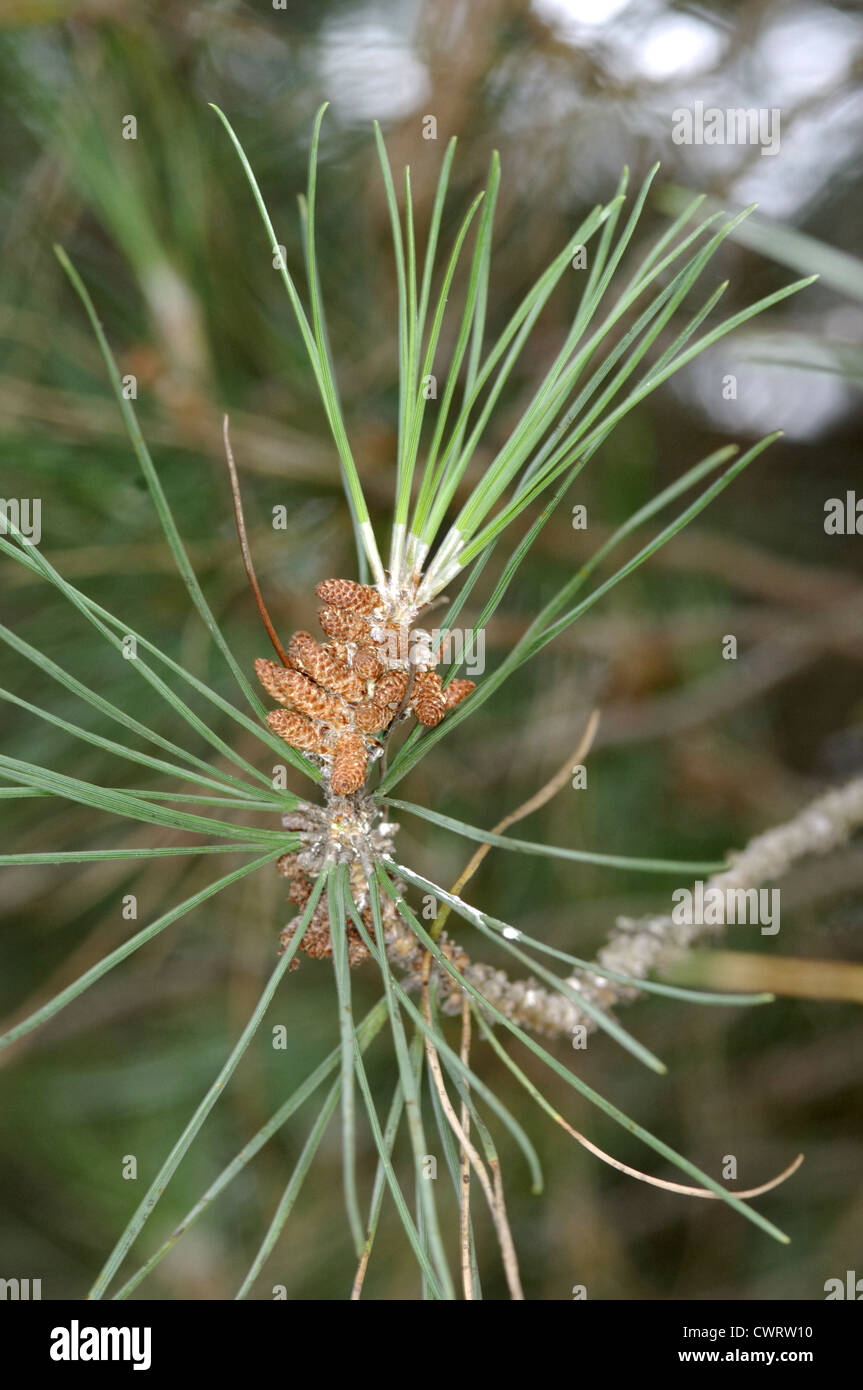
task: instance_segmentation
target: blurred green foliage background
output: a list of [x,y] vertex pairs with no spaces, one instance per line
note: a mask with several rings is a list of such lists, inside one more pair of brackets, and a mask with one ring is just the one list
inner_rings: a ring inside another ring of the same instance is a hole
[[[493,332],[591,204],[610,197],[624,162],[638,180],[657,157],[664,163],[642,235],[663,227],[677,186],[705,190],[733,208],[758,199],[767,228],[763,250],[726,242],[710,283],[730,275],[727,313],[811,270],[823,280],[731,338],[635,409],[582,477],[571,501],[588,505],[588,532],[573,531],[565,510],[547,527],[487,635],[492,665],[583,555],[656,490],[717,446],[783,427],[784,437],[687,532],[519,675],[412,773],[399,793],[481,826],[522,802],[562,763],[595,703],[604,711],[585,791],[565,791],[523,826],[526,837],[640,855],[714,859],[863,769],[863,539],[824,535],[824,501],[858,487],[863,333],[861,86],[863,20],[856,5],[598,0],[441,0],[161,3],[156,0],[6,0],[0,15],[0,423],[3,496],[42,498],[42,550],[59,571],[232,695],[173,570],[86,322],[51,250],[61,242],[89,286],[123,370],[137,377],[139,416],[207,596],[245,667],[267,651],[237,552],[221,446],[221,412],[229,410],[259,576],[282,633],[314,625],[316,581],[354,570],[349,520],[314,383],[242,174],[208,101],[224,108],[247,148],[298,281],[303,277],[297,205],[315,108],[328,98],[319,189],[320,262],[334,354],[355,456],[383,537],[393,481],[397,399],[394,264],[370,121],[382,120],[394,168],[410,163],[421,237],[446,139],[459,136],[448,219],[449,235],[498,148],[503,168],[489,304]],[[546,1193],[532,1198],[521,1158],[502,1137],[509,1206],[529,1298],[564,1299],[581,1283],[591,1298],[822,1298],[824,1280],[863,1267],[860,1004],[798,997],[752,1011],[698,1008],[653,997],[630,1010],[626,1022],[671,1068],[661,1080],[600,1037],[572,1058],[586,1080],[713,1174],[734,1153],[743,1186],[759,1184],[804,1150],[803,1170],[759,1205],[794,1241],[783,1250],[725,1208],[647,1189],[597,1164],[534,1110],[481,1042],[473,1058],[533,1134],[546,1167]],[[252,1009],[287,915],[283,881],[264,871],[182,921],[3,1059],[0,1111],[0,1276],[42,1277],[44,1298],[80,1297]],[[200,887],[212,865],[177,860],[2,870],[2,1009],[28,1011],[129,934],[121,898],[137,894],[140,924]],[[333,972],[309,960],[286,981],[271,1018],[288,1026],[290,1049],[274,1052],[265,1028],[169,1189],[141,1249],[153,1248],[247,1138],[336,1041]],[[468,896],[488,910],[585,957],[603,944],[616,914],[667,908],[662,882],[491,851]],[[152,1298],[229,1298],[235,1292],[311,1123],[307,1106],[142,1287]],[[730,928],[728,948],[834,961],[861,959],[863,847],[800,868],[782,886],[782,933],[773,939]],[[185,736],[54,590],[3,561],[1,620],[109,697],[171,736]],[[290,1298],[343,1298],[354,1268],[340,1205],[339,1124],[334,1124],[256,1296],[284,1283]],[[173,843],[167,833],[115,824],[58,801],[0,803],[5,850]],[[16,755],[98,782],[146,786],[146,776],[4,704],[1,743]],[[779,108],[782,147],[674,145],[671,113],[692,103]],[[573,289],[554,298],[501,406],[479,465],[503,438],[562,337],[575,301]],[[415,1298],[419,1284],[393,1213],[385,1215],[365,1291],[370,1298]],[[444,831],[405,818],[400,844],[407,863],[448,885],[471,851]],[[91,709],[4,649],[3,685],[58,714],[96,728]],[[573,1124],[624,1160],[659,1172],[651,1157],[552,1079],[549,1093]],[[381,1107],[396,1072],[383,1034],[368,1057]],[[486,1295],[504,1296],[494,1248],[480,1215]],[[360,1006],[377,997],[371,969],[354,979]],[[723,635],[737,635],[738,661],[721,660]],[[138,1156],[138,1182],[120,1176],[126,1154]],[[277,504],[288,507],[288,532],[269,525]],[[722,397],[727,374],[737,376],[737,399]],[[431,113],[439,139],[422,138]]]

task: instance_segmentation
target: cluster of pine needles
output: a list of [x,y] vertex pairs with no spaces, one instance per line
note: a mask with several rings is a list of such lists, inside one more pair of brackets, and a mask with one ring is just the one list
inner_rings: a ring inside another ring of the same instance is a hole
[[[471,1190],[478,1186],[492,1221],[510,1294],[522,1297],[517,1255],[507,1219],[501,1168],[491,1123],[500,1123],[524,1155],[534,1192],[542,1188],[539,1162],[531,1138],[476,1068],[470,1043],[478,1034],[547,1117],[616,1168],[674,1191],[722,1201],[778,1241],[787,1237],[747,1202],[753,1193],[733,1193],[617,1108],[483,992],[442,928],[451,915],[564,996],[573,988],[536,958],[549,956],[598,975],[598,967],[558,950],[468,903],[460,894],[483,854],[494,849],[686,878],[720,870],[722,864],[631,858],[513,839],[502,832],[561,785],[560,776],[491,832],[392,796],[397,783],[521,667],[690,522],[774,440],[773,434],[742,453],[723,447],[695,464],[626,520],[542,607],[503,659],[466,698],[446,700],[446,689],[469,693],[456,663],[416,688],[410,709],[405,685],[375,709],[394,716],[361,732],[333,787],[334,745],[308,746],[280,735],[301,727],[268,711],[226,641],[199,585],[89,293],[63,251],[56,252],[88,315],[166,540],[189,596],[248,708],[240,708],[129,624],[69,582],[13,526],[0,540],[0,551],[57,590],[118,656],[131,637],[137,645],[134,673],[204,747],[204,757],[132,716],[8,628],[0,628],[2,641],[123,733],[93,732],[3,689],[0,694],[32,716],[165,779],[165,791],[101,786],[9,756],[1,757],[2,797],[47,796],[89,807],[114,822],[131,821],[197,837],[186,846],[2,855],[2,865],[132,860],[179,854],[240,856],[241,863],[144,927],[0,1038],[4,1048],[38,1027],[167,928],[243,878],[302,850],[311,806],[329,815],[339,796],[366,818],[368,833],[332,831],[312,869],[303,869],[302,907],[248,1023],[159,1170],[93,1284],[91,1298],[104,1297],[257,1032],[313,920],[325,927],[338,998],[339,1042],[226,1167],[170,1234],[112,1294],[128,1298],[305,1101],[317,1094],[320,1108],[237,1297],[249,1294],[284,1228],[333,1114],[341,1114],[344,1203],[358,1263],[352,1295],[359,1298],[387,1194],[415,1257],[423,1297],[481,1297]],[[338,454],[357,547],[357,581],[408,624],[435,601],[443,604],[442,632],[453,628],[504,535],[521,517],[529,520],[471,626],[474,635],[490,622],[540,531],[616,425],[644,398],[722,337],[810,282],[800,280],[709,326],[725,284],[693,306],[689,298],[715,252],[747,213],[698,215],[702,199],[692,199],[625,277],[620,265],[633,240],[656,170],[651,170],[629,207],[626,170],[611,201],[591,211],[523,298],[494,343],[486,344],[492,237],[500,167],[493,157],[486,186],[468,208],[440,270],[438,250],[455,141],[445,151],[422,259],[418,252],[408,170],[400,206],[382,136],[376,137],[392,226],[398,296],[399,360],[398,446],[389,555],[383,562],[348,438],[328,345],[315,234],[318,153],[323,107],[315,122],[301,215],[309,309],[283,261],[280,270]],[[579,291],[570,329],[529,401],[477,480],[468,484],[478,445],[488,443],[494,410],[548,300],[575,277]],[[527,1051],[577,1094],[691,1179],[687,1186],[637,1172],[604,1153],[570,1125],[511,1054],[511,1043]],[[480,845],[457,884],[446,890],[397,861],[389,818],[393,811],[426,819]],[[226,719],[308,780],[313,801],[282,789],[211,726]],[[432,1150],[429,1113],[459,1207],[457,1275],[424,1165]],[[386,1114],[380,1114],[368,1080],[365,1053],[388,1027],[398,1074]],[[353,1015],[350,961],[358,942],[381,976],[383,996],[363,1018]],[[593,1005],[595,1023],[640,1064],[661,1073],[665,1065],[609,1013]],[[752,1005],[769,996],[702,993],[638,979],[633,986],[692,1003]],[[357,1172],[357,1128],[363,1113],[379,1159],[372,1189],[362,1204]],[[218,112],[248,179],[271,249],[281,244],[245,153],[225,116]],[[669,510],[672,516],[601,583],[593,575],[635,533]],[[437,365],[445,321],[453,346],[432,422],[423,382]],[[420,716],[393,755],[370,759],[368,737],[381,741],[412,712]],[[403,1122],[413,1153],[413,1192],[404,1190],[392,1157]],[[411,886],[436,895],[437,919],[424,925],[405,897]],[[284,663],[258,666],[271,696],[292,683]],[[233,813],[270,812],[271,828],[219,818],[225,806]],[[183,696],[186,689],[213,708],[213,720],[204,719]],[[460,1036],[450,1043],[441,1014],[459,1012]],[[574,250],[587,247],[590,269],[573,272]],[[455,276],[465,263],[465,292],[454,294]]]

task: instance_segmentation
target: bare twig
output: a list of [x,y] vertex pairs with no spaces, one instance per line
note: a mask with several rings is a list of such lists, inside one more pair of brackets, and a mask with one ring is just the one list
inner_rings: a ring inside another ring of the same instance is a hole
[[[863,776],[814,800],[790,820],[753,838],[743,850],[729,856],[730,867],[706,880],[705,889],[750,889],[784,876],[796,861],[812,854],[823,855],[839,847],[863,824]],[[653,969],[664,968],[688,950],[696,939],[718,929],[704,924],[675,922],[670,915],[635,920],[618,917],[615,932],[608,944],[598,955],[599,964],[621,973],[643,978]]]
[[[863,776],[810,802],[792,819],[753,838],[743,850],[728,856],[729,867],[705,880],[704,891],[750,890],[783,877],[801,858],[833,852],[863,825]],[[599,968],[636,980],[646,979],[653,972],[665,972],[687,956],[695,942],[722,930],[722,923],[678,922],[669,914],[632,918],[618,917],[607,945],[596,954]],[[570,1034],[576,1026],[592,1031],[596,1025],[592,1016],[567,999],[531,984],[531,1016],[525,1025],[553,1033]],[[640,997],[638,986],[577,968],[566,981],[589,1001],[607,1010]],[[847,990],[851,976],[842,981],[835,973],[830,981],[815,969],[815,963],[806,961],[806,969],[812,971],[813,997],[826,997],[827,988]],[[803,994],[802,972],[791,964],[784,973],[788,992]],[[518,982],[506,982],[496,1002],[505,1009],[507,996],[517,997]],[[770,987],[783,991],[782,966],[778,965]],[[753,975],[748,987],[755,987]]]

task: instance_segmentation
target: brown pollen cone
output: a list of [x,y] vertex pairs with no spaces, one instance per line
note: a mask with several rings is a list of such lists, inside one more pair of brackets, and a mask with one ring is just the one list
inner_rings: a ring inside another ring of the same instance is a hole
[[333,794],[341,796],[348,795],[358,790],[364,782],[368,761],[368,755],[364,740],[358,732],[348,730],[341,734],[336,741],[334,748],[330,782]]
[[457,678],[452,680],[443,692],[445,702],[447,710],[454,708],[476,688],[475,682],[462,678]]
[[394,670],[386,673],[377,683],[372,697],[374,704],[384,709],[390,706],[397,706],[403,698],[407,689],[408,677],[404,671]]
[[329,752],[329,740],[326,733],[302,715],[293,711],[282,709],[268,712],[267,723],[272,730],[297,750],[323,754]]
[[330,656],[337,666],[344,668],[346,672],[350,669],[349,665],[348,650],[347,644],[333,641],[323,645],[322,649]]
[[387,726],[393,716],[370,700],[354,706],[353,713],[354,725],[356,729],[363,733],[372,734]]
[[383,667],[373,647],[361,646],[356,651],[353,662],[353,669],[362,681],[376,681],[383,673]]
[[[328,905],[325,894],[318,904],[302,937],[301,947],[311,959],[324,959],[332,956],[332,941],[330,929]],[[360,964],[368,957],[369,953],[355,927],[349,923],[347,929],[348,958],[350,967]],[[302,918],[296,916],[280,933],[280,955],[284,953],[293,938]],[[296,957],[289,967],[293,970],[298,967],[299,963]]]
[[260,659],[254,664],[259,680],[271,697],[307,716],[333,725],[342,726],[347,722],[347,713],[341,701],[310,679],[298,671],[280,666],[274,662]]
[[294,878],[288,893],[288,900],[302,910],[308,901],[313,889],[312,881],[303,873],[298,873]]
[[411,706],[418,720],[427,727],[434,727],[441,722],[446,711],[446,705],[439,676],[434,672],[419,672],[416,677],[411,697]]
[[327,606],[318,610],[318,620],[325,633],[330,637],[339,641],[363,641],[369,636],[369,623],[364,615],[355,613],[349,610]]
[[288,656],[295,668],[310,676],[317,684],[353,703],[362,699],[364,692],[361,681],[353,672],[343,667],[307,632],[298,632],[292,638],[288,648]]
[[347,609],[351,609],[361,613],[369,613],[381,604],[381,599],[377,590],[372,586],[361,584],[353,580],[339,579],[328,579],[317,585],[316,592],[325,604]]

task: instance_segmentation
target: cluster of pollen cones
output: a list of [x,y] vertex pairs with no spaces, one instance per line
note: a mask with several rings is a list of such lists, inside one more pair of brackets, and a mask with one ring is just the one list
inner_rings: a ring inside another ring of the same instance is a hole
[[380,747],[380,738],[400,712],[413,713],[424,726],[434,727],[475,688],[471,680],[455,679],[443,690],[431,650],[410,644],[405,622],[397,623],[377,587],[345,579],[328,579],[315,589],[324,604],[317,616],[330,641],[320,645],[309,632],[296,632],[287,648],[288,666],[260,658],[255,663],[256,673],[267,693],[283,707],[268,714],[268,725],[293,748],[317,756],[328,775],[333,796],[349,796],[363,787],[370,759]]
[[[408,989],[419,988],[424,949],[400,917],[396,906],[386,894],[379,894],[380,912],[386,953],[389,960],[406,974],[405,984]],[[280,935],[280,956],[288,948],[299,926],[313,888],[312,879],[302,866],[303,854],[290,853],[281,857],[276,865],[281,875],[292,880],[287,897],[299,912],[283,929]],[[313,959],[331,958],[333,952],[328,897],[325,889],[311,916],[301,941],[302,950]],[[358,913],[371,939],[375,940],[374,914],[369,901],[369,886],[360,864],[355,860],[350,867],[350,891]],[[435,965],[433,974],[441,990],[443,1011],[453,1013],[460,1007],[461,993],[445,971]],[[348,921],[346,930],[348,961],[351,968],[361,965],[369,956],[368,949],[355,925]],[[461,971],[468,965],[468,956],[442,932],[438,942],[440,950]],[[393,883],[399,893],[403,893],[405,885],[398,878]],[[299,960],[295,958],[290,965],[291,971],[298,968]]]
[[[302,939],[302,948],[310,957],[318,959],[332,957],[332,946],[328,898],[325,890],[311,917]],[[279,859],[277,867],[281,874],[292,879],[287,899],[302,913],[312,892],[313,882],[298,866],[298,856],[289,854]],[[353,967],[362,963],[369,953],[356,927],[348,921],[346,931],[349,966]],[[363,876],[359,881],[362,892],[357,894],[364,905],[361,910],[362,919],[372,939],[376,936],[372,911],[367,904],[367,884]],[[281,932],[279,955],[284,952],[292,939],[301,920],[301,915],[296,915]],[[382,919],[386,927],[391,929],[396,916],[391,902],[384,896],[381,901]],[[355,864],[352,868],[352,889],[359,872],[359,866]],[[295,959],[289,967],[293,970],[298,967],[299,961]]]

